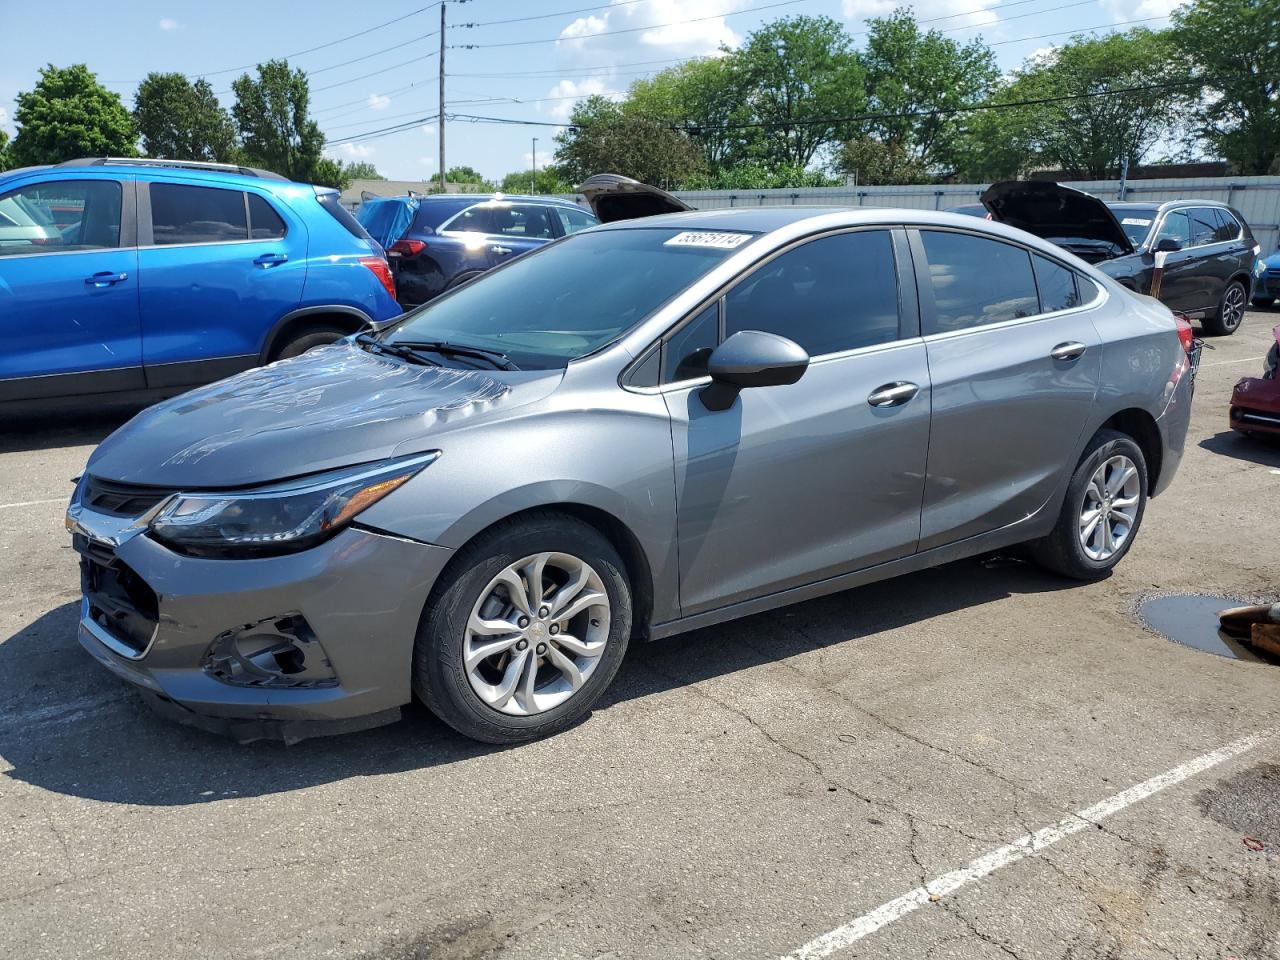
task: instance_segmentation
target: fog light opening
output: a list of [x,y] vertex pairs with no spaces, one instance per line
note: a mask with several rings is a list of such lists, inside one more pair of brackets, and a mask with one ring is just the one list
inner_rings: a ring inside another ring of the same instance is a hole
[[309,688],[337,686],[338,679],[327,654],[304,618],[299,613],[280,617],[274,617],[227,631],[215,638],[206,655],[204,665],[206,672],[222,682],[239,686],[255,686]]

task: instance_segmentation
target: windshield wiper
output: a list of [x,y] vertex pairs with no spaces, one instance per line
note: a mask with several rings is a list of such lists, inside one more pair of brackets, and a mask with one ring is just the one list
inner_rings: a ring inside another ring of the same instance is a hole
[[372,335],[363,332],[356,337],[356,341],[371,352],[379,354],[384,353],[412,363],[421,365],[440,366],[438,362],[423,356],[410,346],[383,342]]
[[452,344],[445,341],[397,341],[392,344],[381,344],[384,348],[391,346],[415,350],[426,350],[447,356],[451,355],[481,360],[487,362],[497,369],[516,371],[520,368],[505,354],[499,351],[487,348],[467,345],[467,346]]

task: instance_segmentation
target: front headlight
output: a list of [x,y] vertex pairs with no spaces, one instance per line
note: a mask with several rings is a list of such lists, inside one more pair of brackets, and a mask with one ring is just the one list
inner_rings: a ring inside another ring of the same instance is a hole
[[260,557],[294,552],[313,546],[346,526],[355,516],[403,484],[439,456],[439,450],[379,464],[366,464],[243,491],[177,493],[162,505],[149,523],[150,535],[181,553],[209,557]]

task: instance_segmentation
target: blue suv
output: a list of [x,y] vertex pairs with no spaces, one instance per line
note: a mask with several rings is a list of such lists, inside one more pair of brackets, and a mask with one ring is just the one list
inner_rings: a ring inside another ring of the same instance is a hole
[[388,264],[379,246],[340,204],[335,190],[292,182],[270,172],[219,164],[92,158],[0,174],[0,402],[142,392],[172,393],[330,342],[401,313]]
[[495,194],[410,196],[364,199],[355,217],[386,250],[394,272],[400,302],[407,308],[425,303],[443,291],[474,278],[489,269],[551,241],[599,223],[596,217],[572,202],[553,198]]

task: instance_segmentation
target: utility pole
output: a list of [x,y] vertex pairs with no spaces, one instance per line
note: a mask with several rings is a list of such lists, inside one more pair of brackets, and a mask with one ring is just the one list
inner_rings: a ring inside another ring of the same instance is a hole
[[437,119],[439,144],[439,177],[441,194],[447,193],[446,178],[445,123],[445,63],[446,41],[445,37],[446,25],[446,2],[440,2],[439,80],[438,115]]
[[537,137],[532,137],[532,152],[531,195],[536,195],[536,174],[537,170],[536,161],[536,146],[538,139]]

